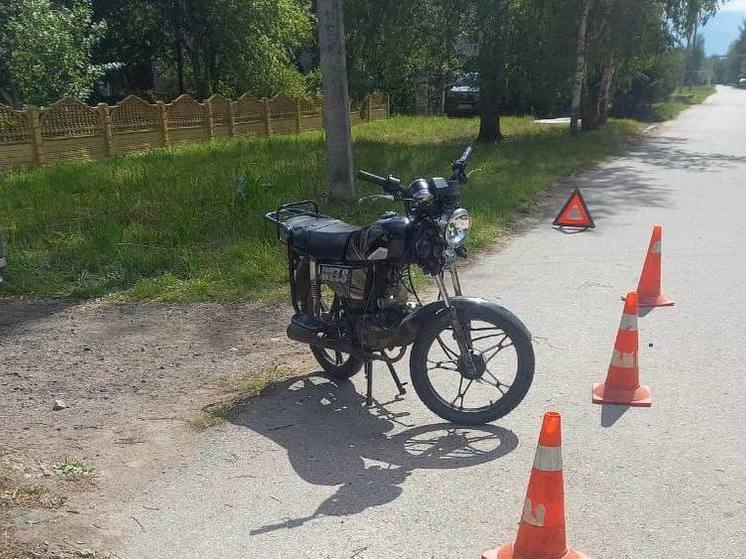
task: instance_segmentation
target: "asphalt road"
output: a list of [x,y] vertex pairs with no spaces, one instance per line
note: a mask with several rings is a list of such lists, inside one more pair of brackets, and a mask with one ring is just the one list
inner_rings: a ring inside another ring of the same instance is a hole
[[[385,405],[371,412],[362,407],[361,387],[334,387],[318,376],[297,380],[252,403],[190,462],[165,473],[131,509],[143,527],[133,524],[128,541],[116,555],[123,559],[229,557],[377,558],[477,558],[484,549],[514,539],[543,412],[554,408],[563,414],[568,537],[572,545],[595,558],[739,558],[746,556],[746,463],[744,379],[746,344],[744,284],[746,280],[746,91],[722,88],[708,101],[689,110],[601,168],[578,179],[597,224],[596,231],[566,236],[542,221],[463,274],[466,293],[496,299],[519,315],[534,334],[537,363],[535,383],[521,407],[497,424],[480,429],[452,429],[430,414],[413,395],[393,403],[394,386],[379,373],[375,392]],[[621,311],[620,295],[635,287],[653,224],[663,225],[664,288],[677,306],[653,311],[640,320],[642,380],[652,387],[652,409],[591,405],[591,384],[605,377]]]

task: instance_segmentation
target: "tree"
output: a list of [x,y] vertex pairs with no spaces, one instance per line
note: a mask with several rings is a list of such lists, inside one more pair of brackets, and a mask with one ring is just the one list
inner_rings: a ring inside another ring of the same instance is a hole
[[234,96],[249,92],[259,96],[270,96],[281,92],[294,95],[306,94],[306,78],[297,66],[295,53],[307,47],[313,36],[313,20],[309,0],[264,0],[260,1],[208,0],[93,0],[97,15],[111,22],[98,58],[123,63],[129,88],[148,89],[153,85],[152,76],[155,70],[176,82],[172,92],[180,93],[189,92],[202,99],[214,93]]
[[343,13],[341,0],[317,0],[320,57],[324,96],[324,126],[326,138],[327,171],[331,197],[339,199],[348,200],[354,198],[353,166],[346,61]]
[[730,45],[724,64],[723,79],[724,83],[735,83],[741,78],[746,76],[746,18],[740,29],[739,37]]
[[586,55],[588,16],[594,0],[584,0],[580,17],[578,28],[576,63],[573,81],[573,88],[571,110],[571,118],[570,127],[572,131],[577,131],[579,118],[580,118],[581,102],[586,73]]
[[423,84],[434,90],[443,90],[468,65],[470,56],[464,52],[472,36],[474,3],[469,0],[422,0],[407,2],[396,0],[345,0],[344,6],[350,89],[353,97],[359,98],[375,89],[381,89],[390,95],[394,109],[403,112],[415,110],[415,96]]
[[91,63],[93,50],[105,31],[105,23],[93,21],[90,0],[76,0],[65,6],[59,7],[49,0],[16,0],[12,3],[0,2],[0,97],[11,106],[19,107],[24,104],[47,105],[66,95],[84,99],[88,97],[97,81],[104,74],[104,66]]
[[500,125],[500,112],[505,90],[505,69],[506,65],[505,30],[509,28],[508,20],[509,16],[508,0],[484,0],[478,11],[481,23],[479,30],[480,39],[479,44],[478,64],[480,75],[480,123],[477,141],[483,143],[496,143],[502,140]]

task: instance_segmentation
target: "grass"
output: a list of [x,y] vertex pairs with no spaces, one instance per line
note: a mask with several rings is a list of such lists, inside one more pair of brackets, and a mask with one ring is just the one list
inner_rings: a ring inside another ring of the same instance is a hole
[[67,457],[59,461],[52,464],[52,472],[57,475],[67,478],[78,478],[89,474],[93,472],[93,468],[75,458]]
[[653,104],[650,120],[656,122],[660,122],[676,118],[680,112],[692,105],[702,103],[706,98],[715,93],[715,86],[704,86],[682,87],[678,88],[670,96],[668,101],[661,103]]
[[[81,299],[109,295],[130,299],[184,301],[260,298],[277,294],[287,279],[283,249],[274,242],[275,232],[262,216],[281,203],[302,198],[317,198],[323,211],[360,225],[399,205],[388,202],[340,204],[326,199],[323,136],[313,131],[301,135],[252,140],[236,139],[162,149],[140,156],[121,157],[101,162],[70,162],[12,173],[0,179],[0,224],[6,237],[9,266],[2,290],[11,295]],[[465,189],[463,204],[472,212],[474,228],[469,244],[476,249],[493,241],[508,223],[515,210],[531,206],[539,193],[559,178],[578,173],[616,152],[639,125],[630,121],[616,121],[594,133],[571,135],[564,128],[533,125],[530,118],[508,117],[503,122],[507,140],[502,145],[478,147],[471,169],[479,169]],[[399,117],[358,126],[353,130],[356,167],[383,174],[390,172],[405,180],[448,173],[448,164],[476,134],[478,119],[452,119],[433,117]],[[358,183],[358,196],[380,192],[375,186]]]
[[281,367],[275,366],[258,371],[254,371],[235,377],[220,381],[219,388],[230,396],[204,407],[201,412],[190,420],[190,424],[196,429],[205,430],[222,424],[234,415],[238,404],[247,399],[260,395],[273,384],[279,381],[290,377],[298,372]]

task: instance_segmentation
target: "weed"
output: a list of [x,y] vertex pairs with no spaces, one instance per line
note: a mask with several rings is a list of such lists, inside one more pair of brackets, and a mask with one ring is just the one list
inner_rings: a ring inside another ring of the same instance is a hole
[[235,415],[238,404],[249,398],[260,395],[274,383],[291,376],[296,372],[286,368],[275,366],[258,371],[246,373],[237,377],[222,380],[219,384],[221,389],[230,395],[223,399],[204,407],[200,413],[190,420],[191,425],[198,429],[207,429],[220,425]]
[[57,462],[52,465],[52,471],[57,475],[69,478],[81,477],[82,476],[87,475],[93,472],[93,468],[90,466],[76,459],[76,458],[67,457]]

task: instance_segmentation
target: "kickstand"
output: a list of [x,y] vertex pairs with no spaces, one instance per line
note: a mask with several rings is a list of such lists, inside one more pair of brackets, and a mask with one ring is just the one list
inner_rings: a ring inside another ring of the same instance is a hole
[[387,366],[392,377],[397,387],[400,396],[406,395],[406,389],[403,387],[407,384],[401,381],[394,367],[390,362],[386,362]]
[[373,383],[373,367],[372,360],[369,359],[364,362],[364,372],[366,379],[367,386],[366,401],[366,407],[371,407],[373,403],[372,395]]

